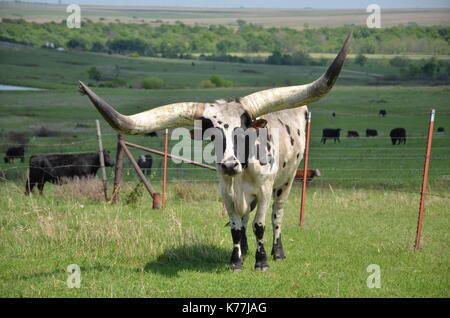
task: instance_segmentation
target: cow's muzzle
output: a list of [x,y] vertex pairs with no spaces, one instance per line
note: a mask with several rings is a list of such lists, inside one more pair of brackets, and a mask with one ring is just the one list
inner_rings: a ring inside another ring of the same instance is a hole
[[227,160],[222,162],[221,162],[220,166],[223,173],[229,176],[233,176],[239,173],[242,169],[240,164],[239,161],[235,160]]

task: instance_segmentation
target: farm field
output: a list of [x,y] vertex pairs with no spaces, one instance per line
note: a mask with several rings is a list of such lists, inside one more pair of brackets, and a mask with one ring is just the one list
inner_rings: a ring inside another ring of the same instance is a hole
[[[198,88],[201,82],[213,75],[219,75],[228,80],[232,80],[237,87],[263,87],[289,85],[295,82],[308,82],[314,80],[323,73],[327,66],[299,66],[256,64],[214,62],[210,61],[156,58],[150,57],[132,57],[73,51],[60,52],[53,50],[29,47],[22,45],[0,42],[0,65],[4,71],[0,75],[0,82],[6,84],[44,88],[70,88],[79,80],[89,83],[96,83],[89,79],[87,71],[90,67],[94,66],[106,75],[113,76],[115,69],[119,67],[119,77],[125,79],[130,86],[138,86],[144,76],[155,76],[164,80],[169,88]],[[363,68],[352,63],[344,71],[340,79],[340,85],[358,85],[377,84],[379,75],[396,75],[396,69],[387,67],[381,68],[369,64]]]
[[[180,21],[186,24],[238,26],[237,20],[243,20],[249,23],[271,27],[288,27],[296,29],[326,27],[334,27],[352,24],[365,26],[368,15],[365,8],[355,9],[315,9],[309,8],[297,9],[231,8],[187,8],[143,6],[139,7],[115,6],[93,6],[81,5],[83,18],[95,21],[131,23],[152,23],[157,24],[163,22],[173,23]],[[6,3],[0,3],[0,17],[13,18],[20,18],[36,22],[47,22],[52,21],[59,22],[67,18],[66,5],[34,4]],[[438,25],[449,25],[449,9],[383,9],[383,27],[412,23],[425,26]]]
[[[448,86],[366,86],[371,80],[349,71],[359,71],[350,64],[328,97],[308,107],[312,113],[312,130],[310,167],[322,172],[308,187],[305,226],[298,227],[300,185],[296,183],[285,211],[283,242],[287,256],[284,262],[269,262],[271,269],[265,273],[253,271],[255,251],[254,236],[249,232],[250,253],[240,274],[230,272],[227,266],[232,246],[228,218],[218,195],[215,173],[185,164],[177,165],[170,161],[168,203],[165,210],[151,210],[151,201],[128,163],[125,167],[125,180],[119,205],[102,202],[98,179],[61,186],[46,184],[43,196],[23,196],[28,157],[33,154],[97,151],[94,120],[100,117],[86,97],[77,93],[77,80],[89,82],[86,71],[92,65],[107,67],[118,64],[123,71],[121,76],[131,83],[147,74],[155,74],[168,81],[170,89],[153,90],[93,87],[94,91],[123,113],[130,114],[163,104],[181,101],[212,101],[216,99],[243,96],[266,87],[308,82],[321,74],[326,67],[302,67],[204,62],[177,60],[120,57],[78,52],[58,52],[1,43],[0,48],[0,83],[46,88],[41,91],[0,91],[0,149],[2,153],[22,137],[27,141],[25,162],[0,163],[0,297],[352,297],[450,297],[449,215],[450,197],[450,107]],[[444,127],[446,132],[434,135],[423,234],[423,247],[418,253],[413,250],[429,112],[436,108],[436,127]],[[214,74],[235,81],[238,87],[207,89],[190,86]],[[81,266],[81,289],[67,289],[65,270],[70,263]],[[366,284],[369,264],[380,264],[382,289],[369,289]],[[116,135],[102,119],[103,145],[115,157]],[[392,146],[388,133],[394,127],[404,127],[407,131],[407,145]],[[126,140],[162,150],[162,137],[129,136]],[[340,143],[320,143],[322,128],[342,128]],[[154,155],[155,161],[151,179],[157,189],[161,190],[161,160]],[[271,226],[269,216],[267,220],[266,249],[271,248]],[[378,129],[379,137],[364,137],[366,128]],[[358,130],[360,138],[345,138],[348,130]],[[40,138],[37,133],[43,127],[52,133]],[[386,109],[388,113],[384,119],[378,116],[379,109]],[[107,168],[111,189],[113,168]],[[238,72],[244,68],[258,72]],[[143,152],[132,150],[135,157]]]

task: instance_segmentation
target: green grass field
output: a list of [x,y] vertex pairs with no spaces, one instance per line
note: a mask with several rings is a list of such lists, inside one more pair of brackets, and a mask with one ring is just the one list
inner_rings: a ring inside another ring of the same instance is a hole
[[[323,175],[308,185],[305,226],[298,227],[300,184],[295,185],[285,212],[283,238],[287,259],[283,262],[270,262],[271,270],[263,273],[253,271],[255,246],[253,234],[249,233],[250,252],[241,273],[231,273],[227,267],[232,245],[227,217],[216,188],[215,173],[187,165],[170,164],[167,209],[152,211],[150,198],[138,184],[135,174],[127,163],[121,204],[113,205],[102,202],[99,182],[77,183],[62,186],[46,185],[45,196],[24,197],[23,193],[28,157],[36,153],[97,151],[94,121],[100,117],[86,97],[78,95],[76,80],[87,80],[86,69],[93,65],[121,65],[126,79],[132,81],[142,75],[156,72],[167,80],[173,89],[156,90],[93,88],[96,92],[123,113],[130,114],[163,104],[180,101],[212,101],[219,98],[243,96],[275,83],[282,86],[287,78],[294,83],[305,82],[320,74],[325,68],[317,67],[314,74],[300,75],[308,68],[201,62],[192,68],[191,61],[144,59],[66,52],[59,52],[1,44],[0,49],[0,82],[49,88],[38,92],[0,92],[0,151],[13,144],[10,133],[24,133],[28,138],[25,163],[0,164],[0,297],[431,297],[450,297],[449,223],[450,189],[450,107],[448,87],[373,86],[357,85],[353,74],[347,72],[327,97],[309,107],[312,114],[312,130],[310,167],[320,169]],[[424,223],[422,249],[416,253],[413,249],[430,108],[436,108],[436,127],[442,126],[448,132],[434,136]],[[380,137],[341,138],[341,143],[320,143],[322,128],[341,128],[345,137],[348,130],[357,130],[362,136],[367,128],[377,129]],[[237,82],[239,87],[216,89],[182,88],[211,75],[210,71]],[[66,267],[74,263],[81,267],[81,289],[68,289]],[[369,264],[378,264],[381,269],[381,289],[369,289],[366,284]],[[388,137],[391,128],[406,127],[408,138],[406,145],[392,146]],[[102,119],[105,148],[115,155],[116,135]],[[162,139],[134,135],[127,140],[162,150]],[[161,190],[161,161],[155,159],[155,172],[151,178],[157,190]],[[34,132],[42,126],[60,133],[53,137],[37,137]],[[267,249],[271,248],[271,224],[268,216],[266,242]],[[253,68],[261,74],[236,72],[241,68]],[[379,108],[388,110],[387,118],[378,117]],[[108,168],[110,189],[113,169]],[[260,85],[254,85],[255,77],[261,76]],[[135,156],[143,153],[133,150]]]
[[[213,75],[219,75],[234,82],[236,87],[258,87],[291,85],[296,82],[309,82],[320,76],[326,67],[318,66],[282,66],[263,64],[230,63],[190,60],[153,58],[147,57],[134,58],[118,55],[112,55],[72,51],[61,52],[8,43],[0,42],[0,64],[3,71],[0,75],[0,82],[8,84],[44,88],[72,88],[80,79],[87,83],[96,83],[92,80],[89,80],[87,70],[94,66],[107,76],[113,76],[115,66],[119,67],[119,77],[125,79],[129,85],[139,86],[142,79],[146,76],[155,76],[164,80],[169,88],[198,88],[202,80],[206,80]],[[386,68],[380,69],[370,65],[364,68],[351,64],[342,75],[341,84],[352,85],[377,84],[376,78],[370,73],[380,73],[384,75],[391,75],[395,70]]]

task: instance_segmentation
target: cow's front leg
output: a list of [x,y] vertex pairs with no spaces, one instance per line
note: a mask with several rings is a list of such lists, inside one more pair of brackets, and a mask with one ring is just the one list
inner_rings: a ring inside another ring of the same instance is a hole
[[242,227],[241,228],[241,237],[240,244],[241,252],[243,256],[247,255],[248,251],[248,244],[246,232],[248,220],[249,218],[249,214],[247,214],[241,218]]
[[265,216],[268,209],[270,197],[270,191],[268,195],[264,195],[258,199],[258,205],[255,218],[253,224],[253,229],[256,239],[257,244],[255,270],[260,270],[264,271],[270,268],[267,261],[267,255],[264,246],[264,242],[263,237],[264,239],[265,223]]
[[241,241],[245,235],[245,230],[242,225],[242,221],[241,217],[233,213],[234,214],[230,215],[231,232],[233,244],[233,248],[230,261],[230,269],[234,271],[238,271],[242,270],[243,260],[243,254],[241,248]]

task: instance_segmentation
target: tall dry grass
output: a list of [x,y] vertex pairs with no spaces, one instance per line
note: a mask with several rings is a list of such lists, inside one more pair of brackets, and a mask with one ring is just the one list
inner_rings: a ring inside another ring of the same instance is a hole
[[188,201],[198,202],[199,201],[221,201],[221,197],[218,189],[216,184],[210,184],[196,183],[181,181],[176,181],[173,185],[172,190],[174,193],[175,197],[181,200]]
[[77,177],[73,178],[66,178],[62,179],[61,186],[55,188],[55,196],[66,199],[77,200],[81,200],[104,201],[105,199],[104,197],[102,181],[94,177],[84,177],[80,178]]

